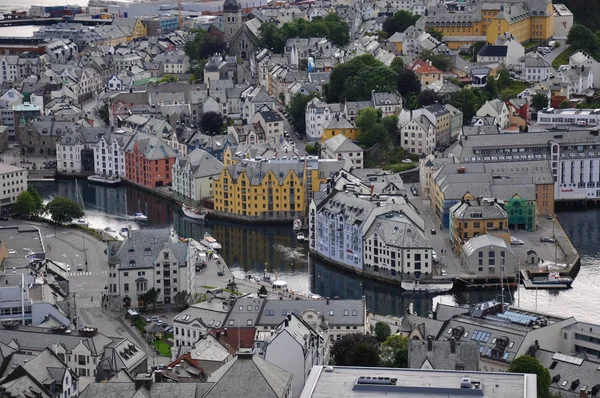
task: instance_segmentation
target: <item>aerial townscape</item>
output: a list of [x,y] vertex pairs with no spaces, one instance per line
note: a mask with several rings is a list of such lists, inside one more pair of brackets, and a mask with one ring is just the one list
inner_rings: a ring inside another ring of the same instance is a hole
[[31,0],[18,4],[0,0],[0,369],[0,398],[197,398],[474,397],[507,398],[600,398],[600,133],[600,2],[591,0],[297,0]]

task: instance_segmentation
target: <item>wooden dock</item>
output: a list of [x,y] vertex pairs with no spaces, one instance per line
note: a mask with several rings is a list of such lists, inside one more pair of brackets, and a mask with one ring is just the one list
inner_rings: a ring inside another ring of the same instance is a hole
[[567,289],[570,287],[566,284],[543,283],[538,283],[534,284],[531,280],[526,270],[521,270],[522,282],[526,289]]

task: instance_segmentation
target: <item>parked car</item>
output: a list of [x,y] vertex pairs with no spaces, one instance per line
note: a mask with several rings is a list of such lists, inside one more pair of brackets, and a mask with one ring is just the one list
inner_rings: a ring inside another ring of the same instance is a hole
[[216,274],[219,276],[224,276],[224,273],[220,271]]
[[547,214],[546,219],[550,220],[554,220],[554,216],[552,215],[548,215]]
[[4,215],[0,217],[0,220],[2,221],[6,221],[10,220],[8,218],[8,216]]
[[173,331],[173,326],[169,325],[165,327],[164,330],[169,333],[172,333]]
[[148,323],[152,322],[156,322],[159,321],[159,316],[155,316],[157,315],[153,316],[152,316],[146,319],[146,320]]
[[402,160],[402,163],[407,164],[411,164],[413,163],[411,159],[407,158],[407,159]]
[[435,229],[433,227],[431,230],[431,234],[434,235],[437,233]]
[[78,264],[77,267],[77,271],[83,271],[84,269],[82,264]]
[[540,242],[553,243],[555,243],[555,239],[554,238],[542,236],[541,238],[540,236]]
[[70,272],[71,270],[70,264],[69,266],[67,263],[66,268],[67,272]]
[[510,244],[513,245],[524,245],[524,241],[521,240],[517,238],[511,236],[510,239]]

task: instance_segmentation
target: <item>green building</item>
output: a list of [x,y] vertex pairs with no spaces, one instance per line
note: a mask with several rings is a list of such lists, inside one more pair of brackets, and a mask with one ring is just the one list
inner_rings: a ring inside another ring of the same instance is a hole
[[537,226],[537,204],[535,200],[529,201],[515,194],[509,201],[505,202],[505,209],[508,215],[508,223],[510,229],[514,229],[532,231],[536,230]]

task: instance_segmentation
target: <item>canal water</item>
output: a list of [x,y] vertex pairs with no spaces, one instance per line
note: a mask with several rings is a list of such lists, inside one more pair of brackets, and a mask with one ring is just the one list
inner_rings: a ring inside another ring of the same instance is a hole
[[[223,245],[222,256],[236,275],[248,274],[261,275],[266,268],[288,283],[290,288],[305,293],[315,293],[325,297],[353,298],[358,299],[364,295],[370,310],[378,314],[402,316],[406,307],[412,302],[418,315],[426,315],[436,302],[465,305],[492,299],[500,299],[502,292],[500,288],[472,291],[435,297],[420,297],[403,295],[397,287],[363,279],[322,263],[308,256],[307,244],[297,242],[291,226],[253,226],[215,220],[197,221],[186,218],[178,207],[168,200],[129,186],[108,187],[79,181],[78,186],[86,211],[86,217],[92,227],[102,229],[109,226],[118,229],[130,225],[134,228],[164,228],[173,227],[179,236],[201,240],[205,233],[209,233]],[[600,297],[597,293],[600,282],[600,209],[565,211],[558,213],[562,226],[582,257],[581,270],[571,289],[563,291],[525,290],[521,288],[516,292],[504,289],[504,302],[514,302],[522,307],[564,316],[573,316],[582,321],[597,321],[600,311]],[[79,200],[74,180],[58,180],[51,182],[33,182],[46,201],[57,195]],[[136,212],[142,212],[148,216],[148,222],[135,224],[127,220],[126,213],[130,216]]]

